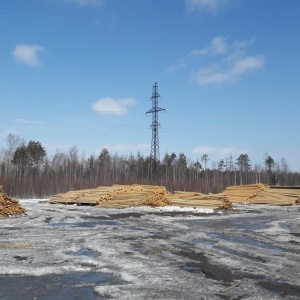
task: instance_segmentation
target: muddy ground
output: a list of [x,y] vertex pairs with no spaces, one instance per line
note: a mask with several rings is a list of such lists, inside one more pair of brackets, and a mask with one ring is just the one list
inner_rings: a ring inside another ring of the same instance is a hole
[[276,207],[236,205],[232,212],[192,209],[188,211],[177,208],[161,208],[100,209],[89,207],[50,205],[46,201],[24,200],[20,202],[27,211],[27,215],[0,220],[0,299],[62,299],[67,300],[88,299],[300,299],[300,207]]

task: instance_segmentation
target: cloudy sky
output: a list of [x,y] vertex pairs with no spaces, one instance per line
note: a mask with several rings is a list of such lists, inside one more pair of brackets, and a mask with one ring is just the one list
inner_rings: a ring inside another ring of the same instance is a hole
[[201,160],[202,154],[207,154],[211,163],[232,157],[234,162],[240,154],[248,154],[253,164],[262,163],[266,152],[278,163],[284,157],[293,171],[300,171],[300,140],[298,136],[300,103],[299,99],[300,1],[295,0],[82,0],[2,0],[0,4],[0,99],[1,103],[0,146],[5,148],[7,133],[15,133],[27,140],[40,141],[50,155],[58,149],[65,151],[74,146],[87,155],[99,153],[105,147],[113,154],[125,155],[141,153],[149,156],[151,143],[151,115],[144,115],[153,106],[150,100],[153,85],[157,81],[160,97],[159,106],[167,111],[159,113],[159,134],[161,159],[167,152],[183,153],[191,160]]

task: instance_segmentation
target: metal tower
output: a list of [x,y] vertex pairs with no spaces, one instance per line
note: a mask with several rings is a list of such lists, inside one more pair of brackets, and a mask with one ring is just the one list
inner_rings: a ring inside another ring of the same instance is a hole
[[150,99],[151,101],[152,99],[152,109],[151,109],[145,113],[147,114],[152,113],[152,123],[150,127],[152,130],[151,155],[150,153],[150,177],[153,183],[153,184],[157,184],[160,179],[160,162],[159,145],[158,128],[160,124],[159,125],[158,118],[158,112],[166,110],[158,107],[158,100],[160,96],[158,93],[158,86],[156,82],[155,83],[152,88],[152,95]]

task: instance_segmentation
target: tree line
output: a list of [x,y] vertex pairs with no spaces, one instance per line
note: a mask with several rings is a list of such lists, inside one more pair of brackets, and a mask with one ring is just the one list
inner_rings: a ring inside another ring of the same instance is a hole
[[[31,140],[27,143],[17,135],[9,134],[6,140],[7,145],[0,150],[0,184],[9,196],[19,198],[44,198],[71,190],[94,188],[100,186],[110,186],[114,184],[153,184],[150,167],[151,157],[142,155],[141,153],[133,154],[127,156],[112,154],[105,148],[98,154],[93,154],[86,157],[84,153],[80,154],[76,145],[64,152],[59,150],[53,155],[49,156],[40,142]],[[222,159],[218,162],[210,162],[208,154],[203,154],[200,161],[193,161],[187,158],[184,153],[166,153],[160,162],[160,180],[154,184],[165,186],[170,192],[179,191],[188,191],[206,193],[221,193],[228,185],[239,185],[259,183],[263,183],[271,185],[294,186],[300,185],[300,174],[296,172],[291,172],[285,158],[276,163],[270,155],[265,154],[264,165],[258,164],[252,165],[248,154],[240,154],[236,160],[225,161]]]

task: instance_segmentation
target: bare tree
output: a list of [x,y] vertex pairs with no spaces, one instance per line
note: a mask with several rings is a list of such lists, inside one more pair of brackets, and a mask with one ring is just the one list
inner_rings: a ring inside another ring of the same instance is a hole
[[[73,146],[65,152],[58,150],[49,158],[41,143],[32,140],[26,145],[24,140],[11,134],[8,138],[7,147],[0,150],[0,183],[5,186],[5,190],[12,196],[21,197],[46,197],[71,190],[103,185],[122,184],[150,184],[149,171],[150,156],[143,157],[140,153],[136,155],[122,156],[115,154],[111,156],[107,149],[103,149],[98,157],[94,153],[86,158],[83,152],[79,157],[77,147]],[[227,169],[224,173],[224,160],[213,162],[211,170],[207,165],[208,159],[207,153],[200,158],[206,166],[203,170],[199,161],[191,161],[181,152],[178,157],[174,152],[170,156],[167,152],[162,162],[162,180],[161,184],[167,187],[169,191],[184,190],[188,191],[217,193],[223,191],[232,181],[236,184],[265,183],[287,185],[300,185],[300,172],[290,172],[286,159],[282,158],[279,163],[275,164],[274,159],[266,154],[264,160],[264,165],[255,164],[251,171],[250,161],[247,154],[241,154],[237,160],[235,169],[230,168],[230,182],[228,178]]]
[[288,175],[289,169],[287,161],[287,159],[283,158],[281,158],[280,163],[281,170],[282,174],[280,181],[281,181],[280,184],[283,185],[287,185],[288,179]]

